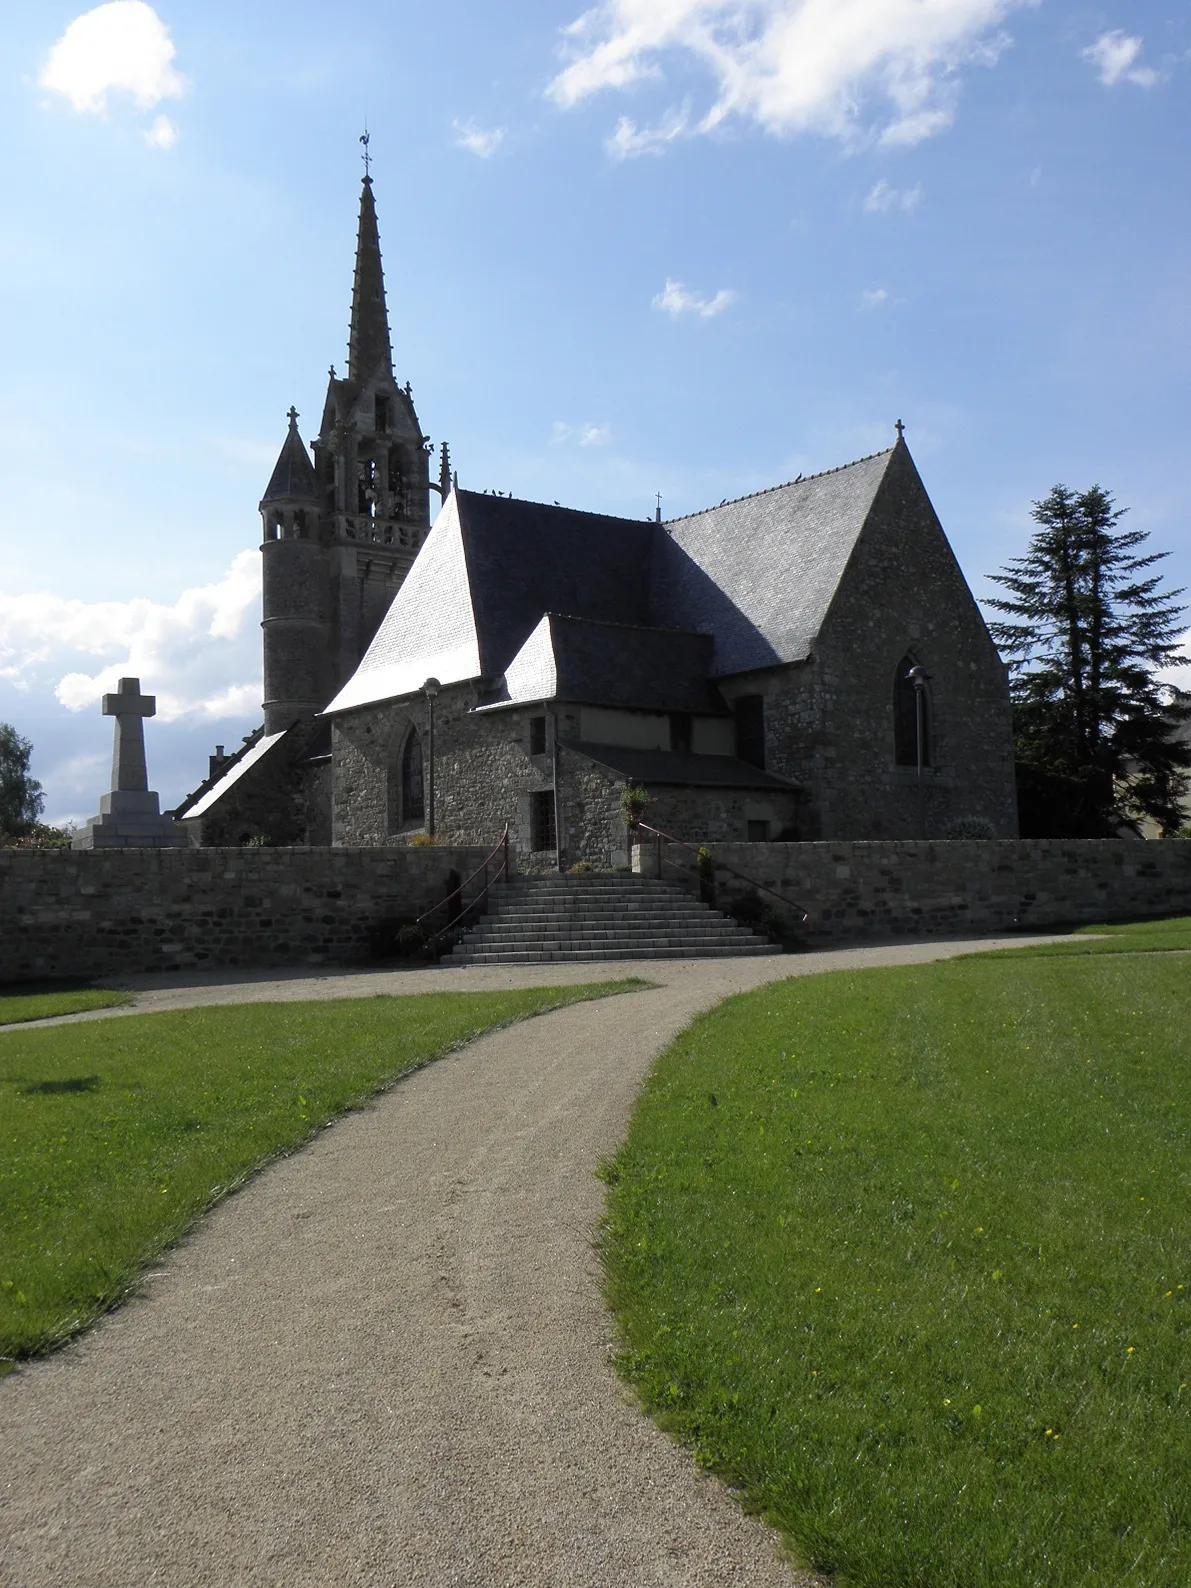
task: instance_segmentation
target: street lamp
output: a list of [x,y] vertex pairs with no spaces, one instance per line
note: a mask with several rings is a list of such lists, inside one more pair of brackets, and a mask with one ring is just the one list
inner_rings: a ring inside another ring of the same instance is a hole
[[926,838],[926,817],[923,778],[924,755],[925,692],[930,676],[922,665],[913,665],[906,675],[913,685],[915,693],[916,757],[920,838]]
[[434,778],[435,756],[434,744],[435,726],[435,700],[441,688],[440,681],[434,677],[428,677],[422,687],[428,706],[427,804],[427,833],[430,838],[435,837],[435,783]]

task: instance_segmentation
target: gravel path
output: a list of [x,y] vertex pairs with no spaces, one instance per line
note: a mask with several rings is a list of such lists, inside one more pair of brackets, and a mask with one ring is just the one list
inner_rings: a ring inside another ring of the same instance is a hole
[[[918,962],[995,944],[987,939],[723,961],[656,961],[634,968],[662,987],[554,1012],[489,1036],[405,1080],[370,1109],[349,1116],[220,1206],[148,1279],[143,1295],[107,1318],[77,1345],[0,1381],[0,1582],[7,1588],[78,1588],[440,1585],[444,1588],[625,1588],[811,1584],[779,1558],[774,1536],[639,1412],[608,1363],[611,1335],[590,1243],[603,1198],[592,1168],[622,1139],[630,1107],[652,1060],[695,1015],[731,993],[794,974],[863,965]],[[595,980],[611,968],[586,965],[191,983],[144,994],[141,1007],[378,992]]]

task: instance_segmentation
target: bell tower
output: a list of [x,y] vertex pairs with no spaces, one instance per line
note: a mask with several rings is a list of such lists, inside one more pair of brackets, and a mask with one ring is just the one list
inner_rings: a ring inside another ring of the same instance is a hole
[[377,217],[366,137],[346,370],[342,378],[331,367],[319,433],[312,444],[313,464],[302,442],[291,410],[290,429],[261,507],[265,527],[263,616],[266,732],[276,732],[321,710],[354,672],[418,552],[430,526],[430,493],[450,494],[449,457],[444,443],[438,480],[430,481],[432,443],[422,432],[408,383],[399,386],[394,375]]

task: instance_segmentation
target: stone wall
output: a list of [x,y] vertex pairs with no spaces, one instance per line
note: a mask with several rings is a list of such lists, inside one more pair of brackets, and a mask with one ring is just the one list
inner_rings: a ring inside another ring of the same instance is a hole
[[[724,908],[749,887],[726,866],[804,906],[811,918],[798,935],[811,945],[915,934],[975,934],[1191,913],[1191,840],[1140,841],[1128,840],[992,840],[715,844],[717,903]],[[669,845],[662,875],[697,891],[694,854]],[[635,868],[652,875],[656,864],[653,846],[645,846],[634,854]],[[781,911],[779,902],[762,893],[761,900]]]
[[381,920],[411,920],[445,897],[450,871],[465,879],[484,860],[487,848],[445,847],[396,849],[264,848],[86,851],[0,851],[0,981],[223,967],[297,966],[368,961],[371,931]]

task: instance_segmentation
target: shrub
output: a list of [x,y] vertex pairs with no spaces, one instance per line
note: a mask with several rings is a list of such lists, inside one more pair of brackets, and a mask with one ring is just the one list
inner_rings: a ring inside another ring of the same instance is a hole
[[428,847],[436,845],[438,842],[437,836],[424,832],[419,832],[412,835],[409,841],[409,847]]
[[640,820],[649,803],[650,795],[644,787],[630,782],[626,784],[621,794],[620,807],[627,825],[634,828]]
[[594,871],[594,867],[591,862],[585,860],[581,860],[568,868],[567,875],[583,875],[588,874]]

